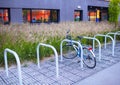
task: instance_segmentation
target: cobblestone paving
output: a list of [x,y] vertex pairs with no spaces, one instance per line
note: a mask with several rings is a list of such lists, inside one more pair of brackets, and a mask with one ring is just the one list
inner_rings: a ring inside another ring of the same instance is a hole
[[[77,85],[77,83],[86,78],[98,72],[115,64],[119,62],[120,62],[120,44],[116,44],[115,49],[115,56],[112,56],[112,47],[111,45],[107,45],[107,49],[102,48],[102,59],[100,63],[98,60],[98,50],[97,48],[95,52],[97,59],[97,64],[95,68],[94,69],[90,69],[84,66],[83,70],[82,68],[81,70],[80,63],[77,63],[78,59],[79,58],[71,59],[64,59],[63,62],[60,62],[59,60],[59,78],[56,78],[55,63],[52,59],[45,61],[40,64],[41,66],[39,69],[36,64],[31,64],[26,67],[22,67],[22,75],[23,85]],[[19,85],[18,75],[17,70],[17,68],[11,68],[13,69],[9,69],[9,77],[7,77],[5,71],[0,71],[0,85]]]

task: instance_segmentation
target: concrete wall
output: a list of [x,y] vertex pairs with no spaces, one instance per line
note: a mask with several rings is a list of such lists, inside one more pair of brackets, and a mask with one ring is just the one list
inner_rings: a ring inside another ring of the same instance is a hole
[[[21,24],[22,20],[22,8],[28,8],[43,9],[56,9],[60,10],[60,21],[74,21],[74,10],[83,10],[83,19],[84,21],[88,21],[88,8],[86,7],[91,6],[109,7],[108,6],[108,2],[101,1],[97,0],[0,0],[0,8],[10,8],[10,9],[11,22],[20,22]],[[77,7],[79,6],[80,8]]]

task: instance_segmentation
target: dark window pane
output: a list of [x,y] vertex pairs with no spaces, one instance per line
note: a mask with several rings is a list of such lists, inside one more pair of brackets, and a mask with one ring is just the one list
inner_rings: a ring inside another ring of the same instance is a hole
[[29,22],[31,22],[31,19],[30,10],[23,10],[23,21],[24,23]]

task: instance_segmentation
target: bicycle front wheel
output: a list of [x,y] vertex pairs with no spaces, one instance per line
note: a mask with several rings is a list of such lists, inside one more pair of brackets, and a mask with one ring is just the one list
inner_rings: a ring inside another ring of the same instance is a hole
[[63,53],[63,57],[67,59],[72,59],[76,57],[77,55],[77,53],[74,48],[73,45],[65,45],[62,47]]
[[87,67],[93,69],[91,68],[95,68],[96,64],[96,59],[91,49],[90,51],[88,48],[84,47],[83,50],[83,62]]

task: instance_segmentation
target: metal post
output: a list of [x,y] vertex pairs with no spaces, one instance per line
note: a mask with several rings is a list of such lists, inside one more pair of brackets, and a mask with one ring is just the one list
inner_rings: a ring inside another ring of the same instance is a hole
[[80,46],[81,54],[81,68],[83,68],[83,49],[81,44],[77,41],[65,39],[61,41],[60,48],[61,60],[62,61],[63,61],[62,50],[62,46],[63,42],[70,42],[78,44],[79,48]]
[[95,38],[83,36],[83,38],[88,39],[94,40],[93,41],[93,51],[94,53],[95,45],[95,39],[98,43],[99,47],[99,61],[101,61],[101,45],[99,40]]
[[19,80],[20,85],[22,85],[22,79],[21,70],[21,66],[19,58],[16,52],[13,51],[7,48],[4,50],[4,55],[5,67],[6,73],[8,77],[8,69],[7,56],[7,52],[8,52],[14,55],[15,59],[16,59],[18,72]]
[[58,62],[58,54],[56,50],[53,46],[47,44],[41,43],[39,43],[37,47],[37,57],[38,69],[40,66],[39,61],[40,63],[39,58],[39,50],[40,46],[43,46],[51,48],[54,52],[56,61],[56,77],[60,76],[59,75]]
[[117,32],[116,32],[114,36],[115,43],[116,45],[116,36],[119,35],[120,35],[120,31],[119,31]]
[[106,35],[101,34],[98,34],[94,35],[94,38],[98,36],[105,37],[105,49],[106,47],[106,39],[107,37],[111,39],[112,41],[112,56],[114,56],[114,48],[115,44],[113,38],[110,36],[106,34]]
[[114,35],[114,42],[116,45],[116,36],[119,35],[120,35],[120,31],[116,31],[118,32],[113,33],[115,32],[110,32],[106,34],[108,35],[112,35],[110,34]]

